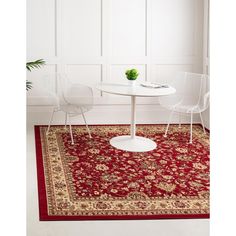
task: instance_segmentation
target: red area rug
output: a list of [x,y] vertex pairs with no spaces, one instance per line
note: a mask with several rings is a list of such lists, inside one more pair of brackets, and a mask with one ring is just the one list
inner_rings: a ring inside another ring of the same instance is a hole
[[129,125],[94,125],[90,127],[93,139],[89,139],[85,126],[73,126],[75,145],[71,145],[69,131],[62,126],[52,126],[51,131],[46,135],[47,126],[35,126],[39,199],[40,220],[65,220],[134,219],[209,218],[209,134],[203,134],[201,126],[193,125],[193,145],[189,144],[189,125],[182,125],[180,130],[177,125],[171,125],[168,138],[163,137],[165,125],[137,125],[137,135],[148,137],[157,142],[157,148],[153,151],[141,153],[135,153],[123,151],[113,148],[109,143],[110,138],[115,136],[129,134]]

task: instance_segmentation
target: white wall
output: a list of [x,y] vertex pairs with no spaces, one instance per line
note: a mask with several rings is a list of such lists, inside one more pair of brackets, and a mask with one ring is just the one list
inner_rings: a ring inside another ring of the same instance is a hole
[[[203,0],[39,0],[28,0],[27,7],[27,61],[43,58],[48,64],[41,69],[28,73],[28,79],[32,81],[34,88],[27,93],[29,111],[35,110],[32,106],[39,106],[42,111],[44,105],[51,105],[51,101],[41,88],[45,88],[51,91],[55,91],[57,86],[55,78],[45,77],[46,74],[57,72],[66,72],[72,80],[92,86],[102,81],[111,82],[125,82],[125,69],[136,67],[140,73],[139,81],[166,81],[171,80],[177,71],[184,71],[203,72]],[[103,115],[108,106],[117,111],[130,103],[129,98],[112,95],[103,94],[95,90],[96,102],[99,106],[97,116]],[[139,99],[138,103],[149,104],[157,104],[158,114],[151,110],[146,112],[152,112],[155,116],[163,114],[165,123],[167,117],[165,112],[159,107],[157,98]]]

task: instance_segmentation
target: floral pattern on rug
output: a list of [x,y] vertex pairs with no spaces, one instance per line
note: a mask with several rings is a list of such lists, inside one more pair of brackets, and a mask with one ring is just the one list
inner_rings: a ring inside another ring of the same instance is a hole
[[90,127],[93,139],[89,139],[85,126],[73,126],[73,131],[75,144],[71,146],[70,132],[62,126],[52,126],[48,136],[46,132],[47,127],[39,126],[41,143],[47,201],[48,216],[132,216],[144,216],[153,216],[153,219],[166,215],[172,216],[176,215],[195,216],[209,214],[209,134],[204,134],[201,127],[197,125],[193,125],[193,144],[189,144],[189,125],[184,125],[180,128],[176,125],[171,125],[167,139],[163,137],[165,125],[137,125],[137,135],[147,137],[157,142],[157,149],[147,152],[130,152],[119,150],[111,146],[109,141],[112,137],[129,134],[130,129],[128,125],[94,125]]

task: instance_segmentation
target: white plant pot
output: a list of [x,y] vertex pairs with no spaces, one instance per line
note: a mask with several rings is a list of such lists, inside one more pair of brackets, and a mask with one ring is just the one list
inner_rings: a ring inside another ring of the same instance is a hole
[[136,84],[136,80],[128,80],[128,84],[131,86],[135,86]]

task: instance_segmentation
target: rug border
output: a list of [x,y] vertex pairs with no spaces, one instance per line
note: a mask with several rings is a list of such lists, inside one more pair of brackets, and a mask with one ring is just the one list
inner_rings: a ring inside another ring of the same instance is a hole
[[[37,185],[38,191],[38,196],[39,218],[40,221],[74,221],[78,220],[82,221],[91,220],[148,220],[163,219],[161,220],[170,219],[210,219],[210,214],[175,214],[177,215],[172,214],[150,215],[143,216],[139,215],[135,215],[129,216],[125,215],[115,216],[52,216],[48,215],[47,200],[44,171],[41,140],[40,131],[40,127],[44,127],[48,125],[34,125],[35,136],[36,158],[37,179],[38,187]],[[114,125],[128,125],[126,124],[99,124],[99,126]],[[143,125],[157,125],[155,124],[140,124]],[[52,125],[55,126],[63,126],[61,125]],[[194,124],[197,125],[202,125],[200,124]],[[81,125],[75,125],[78,126],[83,126]]]

